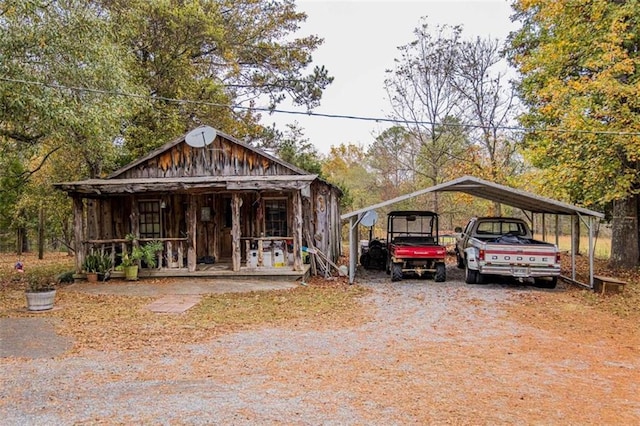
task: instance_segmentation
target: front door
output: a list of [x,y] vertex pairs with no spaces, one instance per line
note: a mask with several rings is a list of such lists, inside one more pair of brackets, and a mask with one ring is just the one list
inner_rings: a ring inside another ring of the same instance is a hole
[[232,232],[231,234],[232,225],[231,196],[223,196],[221,200],[222,205],[220,210],[224,213],[220,219],[221,220],[220,227],[221,231],[220,258],[230,259],[232,255]]

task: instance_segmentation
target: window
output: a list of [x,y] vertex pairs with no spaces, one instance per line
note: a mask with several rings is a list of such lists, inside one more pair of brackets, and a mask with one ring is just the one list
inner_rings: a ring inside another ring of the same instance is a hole
[[519,222],[506,222],[502,221],[498,222],[489,221],[485,222],[482,222],[478,225],[477,230],[477,234],[496,235],[504,235],[508,233],[512,233],[516,235],[524,236],[526,235],[526,231],[523,224]]
[[267,199],[265,202],[265,226],[266,236],[287,236],[287,203],[286,199]]
[[139,212],[139,222],[140,238],[161,238],[161,228],[160,205],[159,201],[140,201],[138,206]]

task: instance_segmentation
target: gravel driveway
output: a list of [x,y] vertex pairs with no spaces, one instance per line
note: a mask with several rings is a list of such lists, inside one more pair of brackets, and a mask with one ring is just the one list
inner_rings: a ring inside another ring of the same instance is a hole
[[374,289],[363,301],[371,318],[357,326],[336,324],[328,328],[306,323],[241,332],[167,352],[92,352],[52,359],[26,360],[1,360],[0,419],[6,425],[101,424],[251,424],[334,425],[455,424],[640,424],[640,346],[634,341],[625,346],[611,336],[583,341],[584,329],[566,323],[569,333],[533,325],[509,312],[532,295],[544,302],[562,295],[563,290],[542,290],[531,287],[510,285],[464,285],[460,271],[449,267],[447,283],[435,283],[431,280],[408,280],[391,284],[386,274],[366,272],[359,276],[359,284]]

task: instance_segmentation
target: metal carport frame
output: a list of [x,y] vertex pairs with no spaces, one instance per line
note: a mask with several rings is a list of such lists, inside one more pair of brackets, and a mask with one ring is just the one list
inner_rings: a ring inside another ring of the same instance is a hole
[[[578,215],[589,230],[589,286],[593,287],[594,263],[593,228],[593,218],[603,219],[605,214],[551,199],[539,196],[535,194],[490,182],[482,179],[470,176],[464,176],[454,180],[407,194],[348,213],[341,216],[341,220],[349,220],[349,283],[353,283],[355,279],[355,270],[357,262],[357,226],[364,215],[367,211],[376,209],[431,192],[462,192],[474,196],[497,202],[534,213],[562,215]],[[572,280],[575,281],[575,258],[572,239]],[[575,231],[572,225],[572,237]]]

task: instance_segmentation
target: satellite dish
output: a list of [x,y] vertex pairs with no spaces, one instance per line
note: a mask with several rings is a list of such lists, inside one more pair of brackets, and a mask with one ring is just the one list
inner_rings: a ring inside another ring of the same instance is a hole
[[361,219],[360,222],[363,226],[370,227],[374,225],[376,223],[377,219],[377,213],[373,210],[369,210],[364,213],[364,214]]
[[196,148],[203,148],[208,145],[212,143],[215,138],[217,134],[216,130],[209,126],[201,126],[189,132],[185,137],[185,142],[190,146]]

